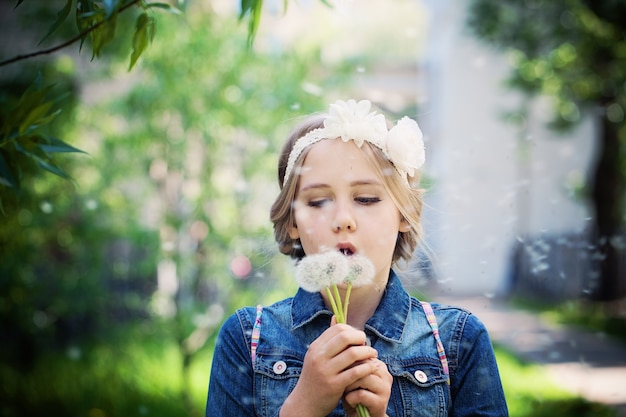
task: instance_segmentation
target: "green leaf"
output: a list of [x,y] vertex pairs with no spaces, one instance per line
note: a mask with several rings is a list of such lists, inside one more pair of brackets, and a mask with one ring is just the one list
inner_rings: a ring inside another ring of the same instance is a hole
[[12,171],[10,166],[7,164],[2,152],[0,150],[0,184],[16,189],[19,189],[19,183],[16,178]]
[[166,3],[154,2],[155,3],[150,3],[146,5],[146,8],[160,8],[165,10],[173,14],[180,15],[182,14],[182,11],[178,8]]
[[133,50],[130,59],[129,72],[133,67],[138,59],[151,41],[153,40],[155,31],[155,22],[154,18],[146,13],[143,13],[138,16],[136,23],[136,30],[132,40]]
[[43,139],[48,143],[40,143],[38,147],[47,153],[67,153],[71,152],[86,153],[85,151],[81,150],[70,145],[58,138],[54,137],[50,137]]
[[252,10],[254,3],[257,0],[241,0],[240,7],[239,21],[240,20],[241,20]]
[[90,32],[90,35],[93,49],[92,60],[96,57],[99,57],[104,46],[110,43],[114,38],[117,25],[117,11],[108,17],[100,11],[95,17],[94,24],[99,24],[99,26]]
[[15,8],[16,8],[24,1],[22,0],[18,0],[16,6],[15,4]]
[[65,5],[57,14],[57,19],[48,32],[39,43],[40,46],[52,33],[56,31],[61,24],[66,20],[69,15],[72,8],[73,0],[67,0]]
[[[32,159],[41,156],[46,156],[44,152],[37,147],[38,137],[22,137],[20,141],[14,142],[14,146],[17,151],[23,154]],[[36,154],[39,153],[39,155]]]
[[40,137],[28,137],[18,143],[15,143],[15,148],[35,162],[39,167],[45,170],[65,179],[71,180],[71,178],[63,169],[59,167],[55,160],[42,149],[38,143],[43,139]]
[[81,40],[79,48],[79,51],[82,50],[82,47],[86,38],[86,33],[93,24],[92,19],[95,15],[95,11],[93,5],[93,0],[77,0],[76,11],[75,19],[78,30],[81,35]]
[[51,88],[51,86],[42,87],[42,74],[39,72],[37,76],[31,85],[30,84],[20,98],[18,105],[18,108],[25,107],[32,107],[33,103],[41,101],[44,98]]
[[25,135],[27,131],[31,131],[37,128],[41,120],[45,119],[52,107],[53,103],[51,102],[44,102],[38,105],[37,105],[29,110],[21,122],[18,131],[20,135]]
[[34,158],[36,161],[38,166],[45,170],[65,179],[69,180],[73,179],[63,170],[62,170],[52,158]]
[[24,135],[36,129],[40,126],[48,123],[60,113],[61,109],[52,110],[54,105],[54,100],[49,100],[47,96],[53,86],[40,87],[40,79],[36,78],[34,82],[30,85],[22,95],[14,109],[8,113],[2,134],[5,141],[17,135]]
[[248,36],[247,44],[249,49],[251,49],[257,32],[261,17],[262,8],[263,0],[252,0],[254,4],[253,3],[253,8],[249,17]]

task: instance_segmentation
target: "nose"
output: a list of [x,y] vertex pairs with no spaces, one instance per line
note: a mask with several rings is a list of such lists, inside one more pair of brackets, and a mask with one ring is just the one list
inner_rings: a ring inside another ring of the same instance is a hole
[[332,224],[332,229],[336,232],[346,231],[353,232],[356,230],[356,222],[352,213],[350,209],[344,204],[338,204],[335,213]]

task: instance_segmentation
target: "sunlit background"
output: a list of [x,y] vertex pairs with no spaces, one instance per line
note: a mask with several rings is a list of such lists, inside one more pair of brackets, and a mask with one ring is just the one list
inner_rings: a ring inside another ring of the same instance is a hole
[[[13,106],[39,74],[62,110],[44,130],[85,153],[55,153],[56,161],[71,179],[64,179],[29,161],[26,151],[10,152],[6,132],[0,144],[0,277],[0,416],[56,415],[77,416],[203,416],[214,338],[224,318],[240,306],[271,303],[294,293],[293,263],[276,250],[268,210],[278,190],[275,163],[284,138],[302,115],[325,110],[330,102],[340,98],[369,99],[392,119],[407,115],[417,120],[425,134],[427,160],[423,173],[425,246],[399,271],[412,294],[433,300],[466,297],[507,301],[573,321],[591,317],[596,331],[626,335],[624,296],[626,239],[622,228],[598,244],[593,238],[596,214],[590,186],[598,160],[602,123],[598,121],[599,109],[553,98],[559,88],[593,89],[558,74],[578,57],[575,46],[560,46],[551,54],[553,66],[479,37],[478,16],[485,17],[484,28],[496,25],[469,5],[491,2],[438,0],[336,0],[329,6],[318,0],[266,1],[252,48],[248,49],[248,19],[239,19],[239,1],[197,0],[186,2],[182,15],[154,9],[156,36],[129,72],[137,11],[119,13],[116,38],[95,58],[88,39],[39,57],[0,66],[2,130],[10,126]],[[521,361],[512,351],[496,346],[511,416],[612,416],[614,411],[569,392],[539,366]],[[61,44],[77,34],[72,17],[42,42],[66,1],[0,0],[0,60]],[[537,0],[521,2],[528,9],[560,14],[555,26],[572,28],[577,18],[609,37],[612,27],[622,28],[620,63],[626,62],[626,26],[617,21],[596,21],[579,10],[584,1],[546,3]],[[608,118],[625,144],[626,78],[616,75],[614,98],[607,105]],[[602,306],[592,302],[602,281],[603,243],[619,259],[614,297],[601,297]],[[19,188],[5,178],[9,169],[19,173]],[[623,145],[617,156],[617,170],[626,171]],[[623,207],[623,185],[618,201],[613,207]]]

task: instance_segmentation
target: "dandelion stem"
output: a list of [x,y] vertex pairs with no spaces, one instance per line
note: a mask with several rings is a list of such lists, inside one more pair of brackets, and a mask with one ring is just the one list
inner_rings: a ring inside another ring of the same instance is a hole
[[331,291],[330,287],[326,287],[326,291],[329,298],[329,302],[331,303],[331,307],[336,317],[338,322],[341,322],[341,312],[338,311],[338,308],[333,295]]
[[347,287],[343,308],[343,314],[346,321],[347,323],[348,308],[349,300],[352,288],[352,282],[349,282]]
[[359,403],[356,407],[356,410],[359,417],[370,417],[370,414],[367,408],[363,405]]
[[335,295],[335,299],[338,310],[341,317],[341,319],[340,323],[346,323],[346,318],[344,314],[343,304],[341,298],[338,288],[336,284],[333,284],[333,290]]

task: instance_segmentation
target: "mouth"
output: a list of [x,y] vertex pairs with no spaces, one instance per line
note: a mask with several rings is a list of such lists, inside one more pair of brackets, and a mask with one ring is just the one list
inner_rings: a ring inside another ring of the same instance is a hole
[[355,254],[356,252],[356,248],[352,245],[348,243],[337,244],[337,248],[339,252],[346,256],[351,256]]

